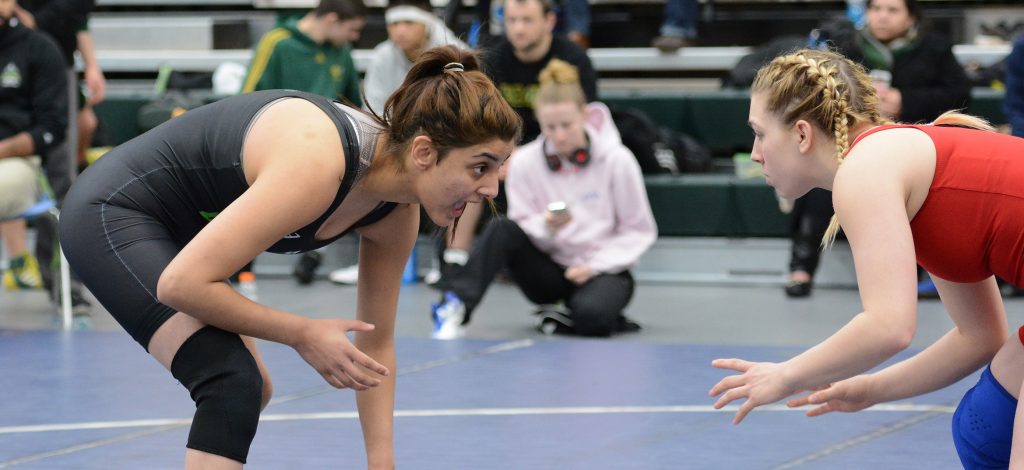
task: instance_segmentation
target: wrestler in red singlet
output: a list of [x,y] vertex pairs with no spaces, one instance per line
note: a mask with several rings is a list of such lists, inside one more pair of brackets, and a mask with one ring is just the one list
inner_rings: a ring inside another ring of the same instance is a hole
[[[927,198],[911,223],[918,263],[930,273],[940,278],[954,282],[978,282],[994,274],[1018,287],[1024,286],[1024,139],[991,132],[955,127],[920,125],[885,125],[866,131],[855,140],[851,148],[867,135],[893,128],[914,128],[926,133],[935,144],[937,157],[935,173]],[[1024,325],[1018,334],[1024,345]]]

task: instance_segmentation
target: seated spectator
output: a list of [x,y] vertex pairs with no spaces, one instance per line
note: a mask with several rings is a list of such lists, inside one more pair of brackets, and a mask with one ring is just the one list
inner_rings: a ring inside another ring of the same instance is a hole
[[638,163],[622,142],[607,107],[600,103],[587,104],[575,67],[554,58],[540,74],[540,86],[533,100],[543,136],[516,150],[510,158],[506,186],[509,201],[508,218],[496,218],[488,224],[473,247],[467,263],[442,280],[445,291],[442,303],[434,307],[435,339],[458,338],[498,271],[505,266],[524,294],[535,304],[565,304],[559,308],[541,310],[561,310],[558,330],[591,336],[602,336],[639,328],[622,314],[634,291],[634,281],[629,270],[656,239],[656,228]]
[[523,141],[527,142],[536,138],[540,132],[533,108],[532,98],[537,91],[539,74],[553,58],[570,63],[579,70],[580,82],[587,102],[597,100],[596,73],[586,51],[560,34],[555,34],[556,17],[551,0],[507,0],[504,7],[505,36],[485,58],[487,70],[504,97],[523,119],[524,125]]
[[652,46],[664,53],[674,53],[681,48],[693,45],[697,37],[697,24],[698,6],[696,0],[667,0],[663,10],[663,21],[659,30],[659,34],[652,42]]

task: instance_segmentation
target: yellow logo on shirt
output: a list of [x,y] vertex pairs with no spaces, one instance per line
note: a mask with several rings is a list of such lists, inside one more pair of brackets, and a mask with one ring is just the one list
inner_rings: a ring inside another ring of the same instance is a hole
[[329,72],[332,78],[336,81],[340,80],[343,74],[343,70],[341,66],[337,64],[333,64],[330,68]]
[[536,84],[502,83],[499,86],[502,95],[510,105],[515,108],[532,108],[533,99],[540,85]]

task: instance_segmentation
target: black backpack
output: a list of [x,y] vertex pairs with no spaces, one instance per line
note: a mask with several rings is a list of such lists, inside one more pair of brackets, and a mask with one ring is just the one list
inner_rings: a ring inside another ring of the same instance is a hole
[[623,144],[634,154],[644,175],[650,174],[706,172],[712,168],[712,156],[710,150],[692,137],[670,129],[658,127],[651,118],[641,111],[633,108],[611,110],[612,117],[621,135]]

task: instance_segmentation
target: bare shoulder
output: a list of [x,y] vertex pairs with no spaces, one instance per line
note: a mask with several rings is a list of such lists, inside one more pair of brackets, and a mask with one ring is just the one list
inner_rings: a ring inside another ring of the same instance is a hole
[[312,102],[299,98],[287,98],[273,104],[257,117],[247,135],[243,150],[243,162],[247,178],[257,175],[266,165],[280,162],[284,165],[293,166],[298,163],[305,167],[314,167],[325,173],[343,175],[344,168],[343,148],[340,135],[334,123],[326,113]]
[[930,182],[935,167],[936,151],[934,143],[926,133],[913,128],[896,128],[874,133],[864,138],[854,146],[844,160],[836,176],[835,185],[836,190],[848,185],[861,186],[865,184],[879,184],[887,181],[904,187],[909,191],[925,179]]
[[898,203],[905,217],[916,212],[927,197],[935,172],[935,144],[927,134],[917,129],[909,128],[896,128],[874,133],[864,138],[853,147],[837,173],[833,191],[833,199],[837,212],[847,212],[854,206],[877,207],[878,204],[887,205]]

